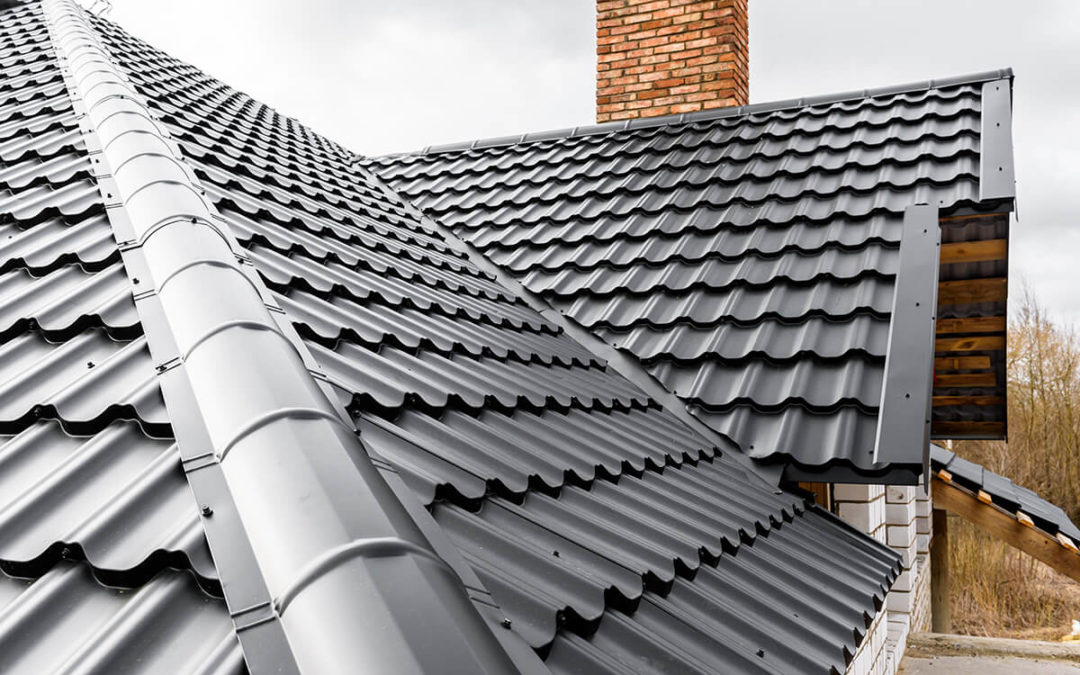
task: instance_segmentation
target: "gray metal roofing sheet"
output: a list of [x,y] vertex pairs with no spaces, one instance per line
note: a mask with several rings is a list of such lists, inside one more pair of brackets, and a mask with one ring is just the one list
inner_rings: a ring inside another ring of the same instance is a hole
[[[689,429],[514,295],[491,280],[355,166],[356,157],[225,86],[131,38],[104,21],[94,21],[109,48],[172,131],[220,211],[352,413],[369,449],[390,461],[433,512],[510,619],[509,625],[544,656],[618,619],[614,616],[665,598],[677,587],[695,585],[695,570],[718,568],[731,558],[747,561],[782,534],[802,532],[803,548],[778,549],[777,555],[799,555],[800,564],[745,563],[746,572],[766,581],[753,603],[741,598],[722,603],[729,613],[750,622],[764,604],[779,614],[803,603],[827,603],[821,618],[843,627],[825,632],[805,631],[803,639],[816,644],[800,662],[813,670],[842,670],[899,567],[893,553],[806,506],[805,498],[773,488]],[[675,649],[677,634],[694,630],[691,616],[673,614],[646,638],[655,651]],[[714,654],[728,650],[746,656],[747,644],[717,633]],[[484,536],[512,543],[501,559],[483,545]],[[853,552],[840,560],[826,543],[840,540]],[[542,535],[552,548],[540,549],[526,531]],[[714,657],[709,667],[722,670],[729,664]],[[588,625],[566,617],[590,615]],[[834,564],[805,564],[812,557]],[[617,579],[618,596],[606,590]],[[848,599],[829,605],[837,593]]]
[[[945,214],[995,205],[979,205],[982,84],[991,73],[969,78],[774,106],[750,107],[702,117],[671,116],[634,125],[616,125],[454,146],[369,160],[366,164],[426,212],[518,276],[525,286],[608,342],[637,356],[661,382],[718,431],[737,441],[754,458],[809,468],[842,465],[880,481],[894,466],[873,461],[904,209],[919,202],[935,205]],[[946,226],[945,242],[970,233],[963,222]],[[956,316],[972,307],[946,307],[946,316]],[[918,457],[913,457],[907,480],[918,474]],[[974,268],[946,272],[967,278]],[[1004,272],[991,262],[981,272]]]
[[61,562],[31,583],[0,575],[0,671],[33,674],[76,671],[143,674],[176,673],[238,674],[246,672],[240,650],[222,602],[203,593],[189,573],[166,568],[135,590],[101,587],[84,564]]
[[241,672],[244,665],[220,596],[220,585],[171,435],[170,419],[160,396],[117,247],[38,4],[28,3],[0,11],[0,424],[0,671],[16,673],[45,673],[80,667],[112,672]]
[[976,463],[965,459],[941,446],[931,445],[931,465],[935,474],[942,469],[950,473],[954,482],[973,492],[984,491],[990,495],[995,505],[1014,514],[1019,511],[1031,517],[1037,527],[1052,535],[1060,533],[1071,538],[1075,544],[1080,545],[1080,530],[1060,507],[1049,502],[1030,489],[1015,484],[1008,478],[995,473]]

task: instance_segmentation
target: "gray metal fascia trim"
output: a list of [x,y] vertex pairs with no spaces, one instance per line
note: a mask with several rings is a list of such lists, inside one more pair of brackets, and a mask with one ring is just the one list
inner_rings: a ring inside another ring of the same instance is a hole
[[984,83],[982,89],[982,109],[980,143],[980,201],[984,202],[1016,199],[1012,130],[1012,77]]
[[[470,601],[466,584],[440,559],[413,516],[420,505],[405,506],[391,489],[325,388],[310,371],[313,360],[294,332],[282,330],[283,316],[263,284],[242,260],[241,249],[163,127],[148,114],[146,104],[109,57],[80,7],[71,0],[45,0],[43,6],[52,44],[63,61],[69,96],[82,112],[80,126],[98,156],[92,161],[104,192],[117,198],[108,208],[117,241],[132,242],[122,252],[146,334],[190,484],[203,507],[204,526],[247,665],[253,673],[451,672],[514,673],[514,662]],[[403,542],[390,565],[381,557],[355,556],[333,565],[318,564],[340,550],[383,550],[388,541]],[[282,597],[290,600],[288,615],[276,611]]]
[[459,237],[439,222],[427,216],[411,202],[400,196],[382,180],[357,162],[352,167],[393,199],[403,204],[404,208],[428,227],[438,233],[451,248],[465,255],[477,268],[493,277],[499,284],[524,300],[529,307],[560,328],[571,338],[603,361],[617,373],[644,391],[664,409],[710,442],[719,450],[743,465],[751,475],[760,479],[766,488],[776,490],[783,466],[758,464],[745,455],[737,443],[709,426],[694,415],[684,402],[657,380],[637,358],[605,342],[590,331],[547,303],[542,297],[530,290],[512,274],[488,259],[470,243]]
[[914,205],[905,209],[899,259],[891,316],[875,446],[872,451],[875,465],[922,463],[925,472],[928,462],[931,403],[941,236],[938,207],[929,205]]
[[971,74],[815,96],[795,98],[681,114],[660,116],[519,134],[515,135],[428,146],[418,151],[389,154],[376,159],[389,159],[510,146],[532,142],[604,134],[630,130],[708,121],[861,100],[871,98],[918,92],[938,88],[978,84],[992,80],[1011,79],[1013,75],[1011,67]]

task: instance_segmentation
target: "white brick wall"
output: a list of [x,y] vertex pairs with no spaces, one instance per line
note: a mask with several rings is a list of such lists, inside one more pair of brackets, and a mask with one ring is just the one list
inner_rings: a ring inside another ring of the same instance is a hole
[[922,486],[835,485],[833,493],[838,515],[853,526],[893,548],[901,555],[903,569],[886,598],[885,605],[848,669],[851,675],[891,675],[897,671],[905,650],[907,636],[911,630],[926,630],[930,624],[929,571],[929,548],[932,523],[932,506],[929,495],[924,495]]
[[867,633],[847,670],[850,675],[884,675],[893,671],[886,671],[887,657],[885,650],[887,639],[887,628],[886,611],[879,612]]

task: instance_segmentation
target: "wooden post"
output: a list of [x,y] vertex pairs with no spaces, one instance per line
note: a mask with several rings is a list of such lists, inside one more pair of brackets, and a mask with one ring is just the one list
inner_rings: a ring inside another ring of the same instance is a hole
[[931,603],[932,631],[936,633],[951,633],[951,626],[948,522],[948,514],[946,510],[934,508],[933,513],[931,555]]

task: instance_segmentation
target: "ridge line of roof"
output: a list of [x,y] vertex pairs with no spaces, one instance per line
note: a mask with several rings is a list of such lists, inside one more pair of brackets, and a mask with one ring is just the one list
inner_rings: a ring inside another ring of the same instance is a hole
[[835,103],[930,90],[936,88],[975,84],[1005,79],[1011,80],[1014,76],[1011,67],[969,74],[816,96],[792,98],[760,103],[678,114],[635,119],[525,133],[516,135],[476,139],[475,140],[427,146],[419,150],[388,154],[366,159],[376,160],[424,156],[477,149],[487,149],[540,141],[596,135],[623,131],[693,123]]
[[[366,671],[413,670],[420,664],[442,662],[455,672],[514,672],[507,653],[469,599],[465,583],[435,551],[400,494],[390,488],[328,383],[321,381],[317,364],[237,241],[180,148],[93,27],[86,12],[73,0],[44,0],[43,8],[52,46],[62,60],[65,92],[77,112],[99,190],[104,193],[112,236],[117,241],[156,372],[156,379],[170,416],[185,477],[203,511],[201,523],[218,569],[231,621],[249,670],[254,674],[324,671],[329,662]],[[314,635],[310,628],[329,617],[336,623],[389,626],[388,632],[337,630]],[[415,559],[422,550],[424,564],[358,565],[355,561],[376,558]],[[401,606],[423,608],[419,615],[396,612]]]

